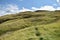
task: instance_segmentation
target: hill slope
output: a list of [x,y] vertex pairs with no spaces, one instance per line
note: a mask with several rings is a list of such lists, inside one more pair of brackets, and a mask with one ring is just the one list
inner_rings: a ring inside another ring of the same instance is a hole
[[8,15],[7,15],[0,17],[0,40],[60,40],[60,11],[53,11],[55,12],[51,11],[50,12],[48,11],[43,11],[39,12],[41,11],[37,11],[35,12],[24,12],[16,14]]

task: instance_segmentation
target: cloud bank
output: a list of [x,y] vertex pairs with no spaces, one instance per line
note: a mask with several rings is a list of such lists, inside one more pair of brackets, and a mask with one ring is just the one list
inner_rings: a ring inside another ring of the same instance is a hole
[[60,7],[54,8],[53,6],[49,6],[45,5],[47,6],[43,6],[39,8],[33,7],[31,8],[34,10],[46,10],[51,11],[60,10]]
[[6,8],[2,10],[0,8],[0,16],[8,14],[12,14],[22,12],[29,11],[42,10],[46,10],[51,11],[60,10],[60,7],[55,8],[52,6],[46,5],[39,8],[33,7],[30,9],[28,9],[24,7],[21,8],[23,9],[18,9],[20,8],[16,5],[13,5],[9,4],[9,6],[8,4]]
[[3,15],[7,14],[18,13],[19,11],[19,9],[17,5],[12,5],[10,4],[8,5],[4,8],[1,10],[0,11],[0,16]]
[[54,11],[56,9],[52,6],[43,6],[39,8],[33,7],[32,8],[32,9],[37,10],[43,10]]

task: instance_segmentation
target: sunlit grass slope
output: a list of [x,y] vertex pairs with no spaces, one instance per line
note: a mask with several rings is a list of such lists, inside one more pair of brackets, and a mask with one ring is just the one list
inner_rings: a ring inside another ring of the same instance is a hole
[[55,22],[57,23],[53,23],[45,25],[41,25],[31,26],[31,27],[19,30],[16,31],[11,33],[12,34],[7,34],[1,37],[1,40],[43,40],[41,39],[46,40],[60,40],[60,21]]
[[37,11],[35,12],[24,12],[16,14],[7,15],[0,17],[0,40],[60,40],[60,11],[43,11],[39,12],[41,11]]

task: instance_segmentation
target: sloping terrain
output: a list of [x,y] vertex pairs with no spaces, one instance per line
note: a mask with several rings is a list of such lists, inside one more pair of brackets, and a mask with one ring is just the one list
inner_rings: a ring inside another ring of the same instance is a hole
[[24,12],[16,14],[7,15],[0,17],[0,40],[60,40],[60,11],[37,11],[33,12]]

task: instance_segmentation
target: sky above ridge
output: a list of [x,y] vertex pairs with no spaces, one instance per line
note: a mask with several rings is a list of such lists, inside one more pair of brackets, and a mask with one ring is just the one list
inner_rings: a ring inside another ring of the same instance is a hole
[[60,10],[60,0],[0,0],[0,15],[3,15],[8,14],[21,12],[26,11],[39,10],[51,10],[49,11],[56,10]]

